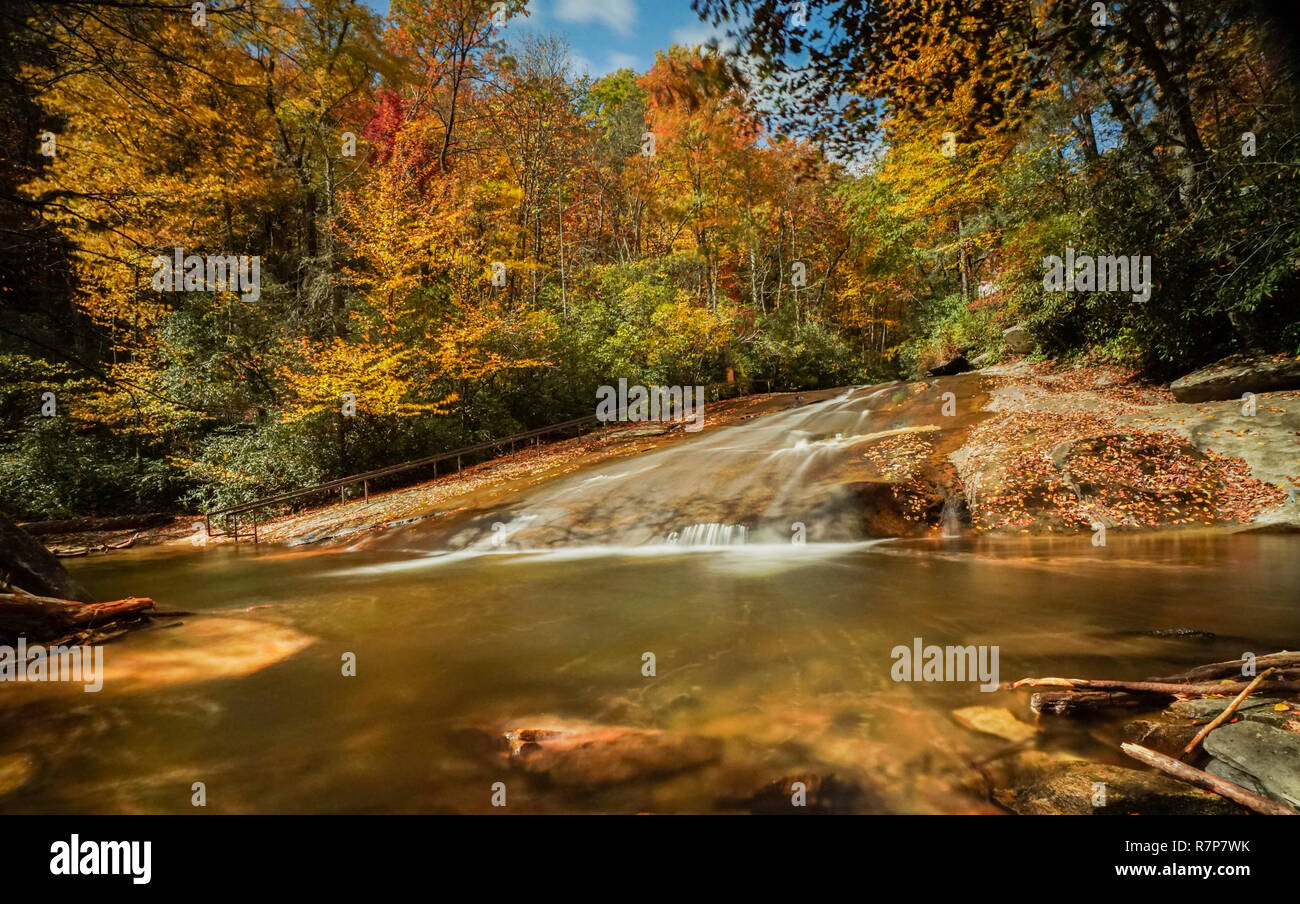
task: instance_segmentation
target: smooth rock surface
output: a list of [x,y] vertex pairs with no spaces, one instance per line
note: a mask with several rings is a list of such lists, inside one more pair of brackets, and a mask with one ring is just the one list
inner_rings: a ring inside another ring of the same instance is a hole
[[1300,734],[1253,721],[1243,720],[1219,727],[1210,733],[1203,743],[1207,752],[1231,766],[1254,777],[1264,789],[1266,796],[1300,810]]
[[1170,390],[1179,402],[1199,402],[1240,398],[1246,392],[1259,393],[1287,389],[1300,388],[1300,357],[1277,356],[1265,357],[1232,356],[1172,381]]
[[1265,789],[1250,775],[1216,758],[1212,758],[1205,766],[1204,771],[1262,796],[1267,796]]
[[1009,353],[1016,355],[1028,354],[1033,351],[1034,345],[1033,339],[1023,325],[1015,325],[1003,331],[1002,335],[1004,345]]
[[719,739],[629,726],[607,725],[550,718],[525,721],[504,733],[511,765],[533,774],[544,775],[558,784],[572,786],[611,784],[654,775],[664,775],[713,762],[721,757],[722,743]]
[[954,710],[952,714],[958,723],[972,730],[991,735],[1013,742],[1020,742],[1035,736],[1037,732],[1036,728],[1020,720],[1008,709],[988,706],[972,706]]
[[[1181,700],[1171,703],[1168,708],[1168,712],[1181,717],[1195,719],[1211,719],[1220,714],[1232,700],[1229,696],[1220,698],[1201,698],[1190,700]],[[1237,709],[1237,714],[1242,714],[1251,709],[1262,706],[1272,706],[1282,701],[1278,698],[1247,697]]]

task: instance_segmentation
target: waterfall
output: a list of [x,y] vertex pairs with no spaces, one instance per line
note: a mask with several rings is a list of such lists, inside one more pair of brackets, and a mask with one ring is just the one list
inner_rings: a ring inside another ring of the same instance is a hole
[[705,547],[743,545],[746,541],[747,526],[715,522],[694,524],[669,534],[666,543],[686,547]]
[[945,499],[941,516],[942,537],[947,538],[956,538],[961,536],[958,498],[950,492]]

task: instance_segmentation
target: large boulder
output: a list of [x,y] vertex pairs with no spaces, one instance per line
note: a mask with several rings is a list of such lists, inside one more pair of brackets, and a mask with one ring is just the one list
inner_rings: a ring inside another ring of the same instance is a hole
[[1003,331],[1002,335],[1004,347],[1009,354],[1016,355],[1023,355],[1031,353],[1034,348],[1034,342],[1028,331],[1023,325],[1017,324]]
[[1179,402],[1200,402],[1217,400],[1238,399],[1246,392],[1258,393],[1279,390],[1300,388],[1300,356],[1251,356],[1235,355],[1181,377],[1170,384],[1170,390]]
[[0,578],[30,594],[80,602],[94,602],[93,598],[85,588],[74,580],[54,555],[44,546],[0,512]]

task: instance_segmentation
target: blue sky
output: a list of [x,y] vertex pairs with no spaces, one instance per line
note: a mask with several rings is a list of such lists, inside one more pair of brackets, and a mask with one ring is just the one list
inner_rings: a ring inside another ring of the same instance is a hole
[[[655,50],[664,49],[674,43],[693,44],[705,42],[714,32],[690,9],[690,0],[528,0],[528,17],[515,17],[506,26],[506,34],[533,32],[563,35],[568,41],[576,75],[586,71],[595,78],[626,66],[643,72],[652,64]],[[388,0],[363,0],[381,13],[387,13]]]

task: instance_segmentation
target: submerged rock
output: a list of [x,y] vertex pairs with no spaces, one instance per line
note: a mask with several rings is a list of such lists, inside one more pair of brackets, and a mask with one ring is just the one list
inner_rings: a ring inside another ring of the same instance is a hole
[[1009,709],[985,706],[971,706],[955,710],[952,714],[958,723],[972,730],[991,735],[1013,742],[1021,742],[1033,737],[1037,734],[1036,728],[1018,719]]
[[152,631],[134,635],[129,643],[115,644],[104,658],[104,686],[114,691],[137,692],[170,685],[245,677],[293,656],[314,642],[313,638],[287,626],[249,619],[214,617],[198,617],[187,621],[185,631]]
[[504,734],[511,765],[533,774],[543,775],[558,784],[574,786],[608,784],[671,773],[707,764],[721,758],[722,744],[720,739],[635,727],[550,719],[508,729]]
[[1205,751],[1228,765],[1253,777],[1264,790],[1267,797],[1300,810],[1300,734],[1251,720],[1243,720],[1221,726],[1210,733],[1204,741]]
[[729,800],[721,802],[725,809],[743,808],[754,814],[774,815],[827,814],[853,814],[881,812],[881,804],[877,799],[854,782],[839,779],[834,774],[796,773],[774,780],[749,797],[739,801]]
[[1217,636],[1211,632],[1187,627],[1172,627],[1170,628],[1159,628],[1141,632],[1137,632],[1140,636],[1185,638],[1204,639],[1213,639]]
[[29,756],[22,754],[5,754],[0,756],[0,796],[4,796],[21,787],[28,782],[35,770],[32,765]]
[[1120,734],[1123,741],[1137,744],[1170,756],[1178,756],[1199,731],[1199,726],[1188,720],[1156,717],[1136,719],[1126,724]]
[[1131,814],[1154,815],[1227,814],[1241,813],[1240,808],[1218,795],[1194,787],[1159,773],[1143,772],[1113,765],[1082,761],[1075,761],[1051,765],[1026,785],[995,790],[994,799],[1016,813],[1031,815],[1071,814],[1078,815],[1112,815]]
[[1281,356],[1255,357],[1238,355],[1227,358],[1177,379],[1170,384],[1170,390],[1179,402],[1200,402],[1217,400],[1238,399],[1246,392],[1259,393],[1278,390],[1300,388],[1300,357]]

